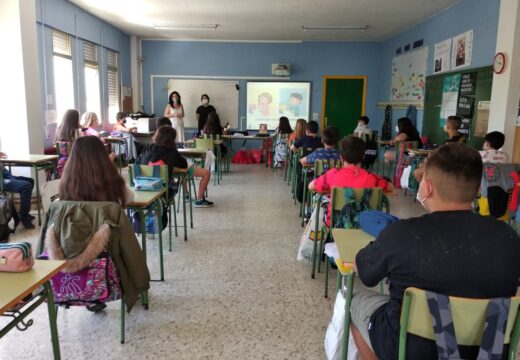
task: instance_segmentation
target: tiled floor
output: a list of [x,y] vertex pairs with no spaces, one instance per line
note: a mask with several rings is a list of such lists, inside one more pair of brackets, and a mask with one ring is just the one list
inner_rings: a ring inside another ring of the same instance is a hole
[[[324,359],[323,339],[332,311],[333,299],[323,299],[323,275],[319,273],[316,279],[310,279],[310,265],[295,261],[302,229],[299,224],[298,207],[292,203],[289,186],[283,183],[283,170],[273,171],[262,166],[250,165],[234,165],[218,187],[210,186],[208,198],[217,204],[211,209],[194,209],[195,229],[189,231],[188,243],[180,236],[174,239],[174,252],[168,253],[165,241],[165,283],[155,282],[151,283],[149,311],[137,305],[127,317],[126,335],[127,341],[123,346],[119,342],[119,302],[112,304],[102,313],[93,314],[81,308],[59,309],[58,320],[62,359]],[[36,323],[26,332],[13,331],[0,340],[0,359],[51,359],[52,355],[46,308],[42,306],[31,317]],[[423,213],[419,204],[413,202],[413,196],[395,196],[390,199],[392,212],[403,218]],[[148,257],[153,279],[158,277],[157,240],[149,240],[148,245]],[[11,240],[30,240],[36,242],[40,232],[20,230]],[[331,280],[331,295],[334,284]],[[5,322],[0,317],[0,326]]]

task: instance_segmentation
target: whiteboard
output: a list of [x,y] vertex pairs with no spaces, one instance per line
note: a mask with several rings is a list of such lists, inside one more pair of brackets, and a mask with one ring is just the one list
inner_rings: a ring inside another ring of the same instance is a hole
[[[177,91],[180,95],[185,114],[184,121],[185,127],[197,128],[196,111],[197,107],[201,105],[201,94],[207,94],[210,98],[210,103],[216,110],[220,118],[222,126],[229,122],[231,128],[238,128],[238,110],[239,98],[238,81],[220,80],[179,79],[173,78],[168,80],[168,91],[166,97],[173,91]],[[160,110],[164,113],[164,108]],[[168,97],[165,102],[167,104]]]
[[428,51],[428,46],[393,58],[392,67],[392,77],[391,100],[410,101],[424,101],[425,78],[426,74]]

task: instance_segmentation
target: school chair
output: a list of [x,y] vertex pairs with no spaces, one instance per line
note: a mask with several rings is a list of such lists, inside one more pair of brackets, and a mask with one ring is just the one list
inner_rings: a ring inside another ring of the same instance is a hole
[[311,153],[314,150],[311,148],[298,148],[296,152],[293,155],[293,164],[292,169],[293,167],[292,180],[292,191],[294,202],[295,205],[297,201],[297,196],[298,174],[298,170],[301,158]]
[[[389,177],[392,176],[394,185],[398,188],[400,183],[400,177],[404,168],[408,165],[405,158],[405,152],[410,149],[418,149],[418,141],[406,141],[404,142],[400,142],[396,144],[395,149],[395,159],[392,163],[390,168],[391,172],[389,173]],[[384,175],[384,168],[383,173]]]
[[[487,327],[492,332],[491,322],[487,325],[486,314],[489,299],[473,299],[449,296],[449,303],[457,345],[474,346],[480,346]],[[405,290],[402,306],[400,322],[399,347],[398,360],[406,360],[406,350],[407,334],[411,334],[435,341],[435,336],[431,314],[425,290],[411,287]],[[508,359],[515,359],[520,335],[520,316],[518,316],[518,310],[520,303],[520,296],[510,297],[510,304],[503,344],[509,344]]]
[[[210,138],[198,139],[197,137],[195,140],[195,148],[207,151],[215,152],[216,159],[215,160],[214,179],[213,177],[214,182],[214,186],[220,183],[221,175],[222,177],[221,170],[221,149],[220,145],[215,145],[212,137]],[[201,166],[204,166],[204,161],[203,161]]]
[[56,170],[59,179],[60,178],[64,169],[67,160],[71,153],[72,145],[73,147],[73,142],[63,141],[56,141],[56,151],[58,156],[58,160]]
[[[162,179],[166,189],[165,200],[168,208],[169,234],[169,251],[172,252],[172,223],[171,219],[172,211],[173,206],[174,225],[175,229],[175,234],[177,237],[177,226],[175,197],[174,194],[169,195],[169,185],[170,183],[167,165],[155,165],[160,167],[159,177]],[[133,166],[129,166],[128,170],[129,181],[132,187],[134,185],[135,171],[134,166],[139,166],[141,176],[146,176],[148,177],[153,176],[153,166],[145,165],[140,165],[134,164]],[[139,226],[145,226],[144,221]],[[158,229],[158,231],[162,232],[162,229]],[[162,236],[158,239],[162,241]]]
[[289,185],[291,180],[290,175],[291,170],[293,153],[290,149],[290,148],[294,141],[289,141],[288,139],[287,146],[287,155],[285,163],[284,178],[284,182],[287,181]]
[[[188,204],[189,202],[190,220],[190,225],[193,229],[193,219],[192,202],[193,196],[196,198],[195,184],[193,178],[190,174],[189,168],[173,168],[172,179],[176,179],[179,187],[178,192],[178,203],[177,210],[178,212],[181,206],[180,203],[182,200],[183,216],[184,240],[187,241],[187,226],[186,203],[186,195]],[[184,187],[184,183],[186,186],[188,191],[186,194]],[[195,195],[192,195],[192,187],[193,189],[193,194]],[[175,234],[177,237],[177,232]]]

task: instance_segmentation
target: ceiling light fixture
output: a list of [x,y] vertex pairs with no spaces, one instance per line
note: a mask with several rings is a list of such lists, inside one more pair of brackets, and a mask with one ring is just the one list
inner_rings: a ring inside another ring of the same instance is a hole
[[305,26],[305,25],[301,28],[305,31],[334,31],[353,30],[357,30],[364,31],[368,29],[368,25],[356,25],[334,26]]
[[217,30],[217,29],[219,25],[217,24],[154,24],[154,28],[158,30],[192,30]]

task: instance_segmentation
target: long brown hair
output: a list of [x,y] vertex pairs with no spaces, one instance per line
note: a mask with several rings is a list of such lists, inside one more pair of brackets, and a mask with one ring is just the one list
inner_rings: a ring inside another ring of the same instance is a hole
[[297,120],[295,127],[295,139],[298,139],[305,135],[305,133],[307,122],[305,119],[301,119],[301,118]]
[[156,146],[160,146],[169,148],[176,149],[176,131],[173,127],[166,125],[159,127],[156,131],[155,135],[153,137],[153,142]]
[[65,112],[63,117],[62,122],[57,131],[56,140],[73,142],[76,138],[77,133],[80,128],[80,119],[79,112],[74,109],[70,109]]
[[77,139],[73,146],[62,176],[59,191],[59,196],[60,200],[76,201],[106,201],[115,202],[123,206],[127,203],[125,183],[114,165],[109,159],[108,154],[103,144],[100,139],[94,136],[86,136]]
[[210,113],[209,112],[206,123],[203,129],[203,133],[209,135],[222,135],[223,131],[223,129],[218,114],[214,111]]

